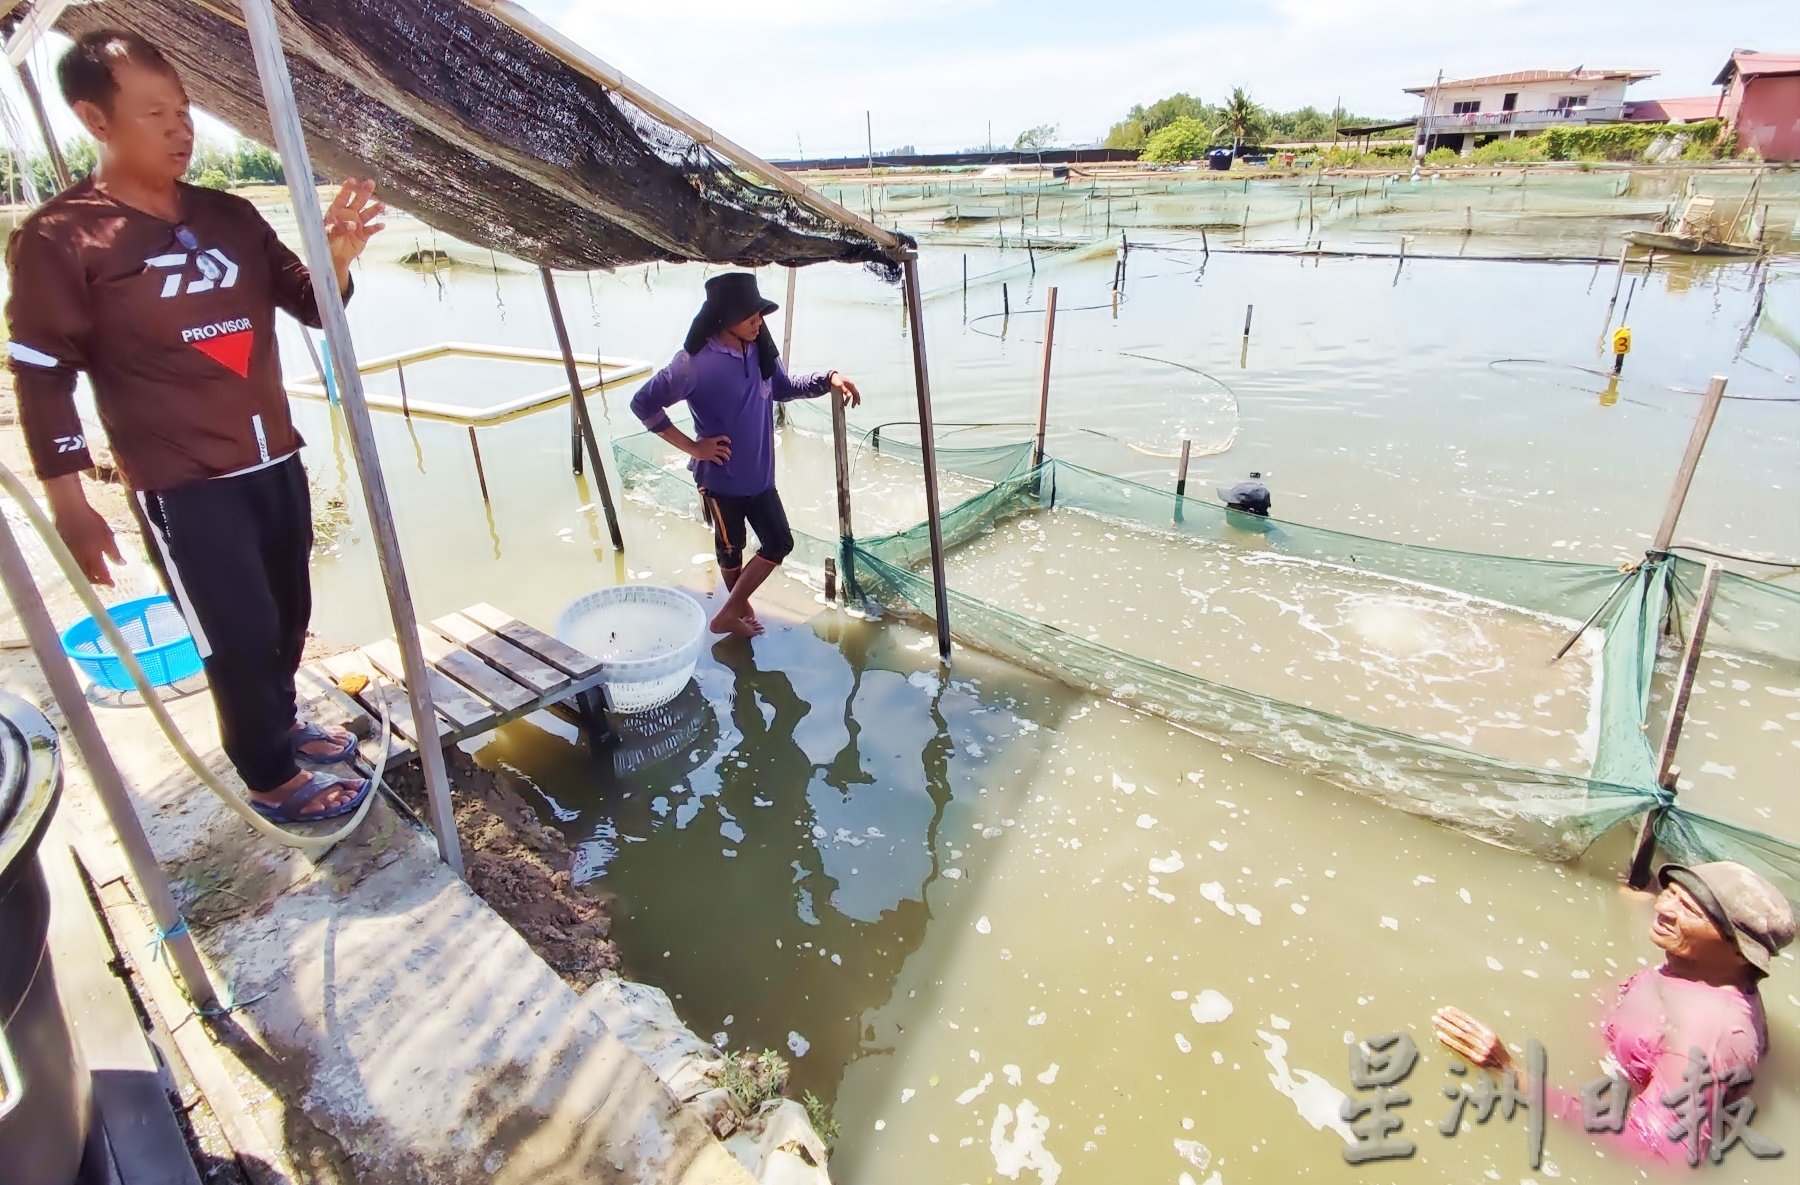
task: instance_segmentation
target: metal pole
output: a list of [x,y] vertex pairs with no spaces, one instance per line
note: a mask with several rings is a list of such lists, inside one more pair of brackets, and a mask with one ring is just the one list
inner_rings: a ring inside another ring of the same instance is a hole
[[189,1001],[197,1008],[211,1008],[218,999],[141,823],[88,702],[62,650],[60,639],[10,527],[0,516],[0,573],[24,634],[29,641],[121,845],[141,898],[148,906]]
[[1178,499],[1185,497],[1190,465],[1191,447],[1191,440],[1183,438],[1182,443],[1176,487],[1176,495]]
[[1722,376],[1714,376],[1709,382],[1702,405],[1696,419],[1661,523],[1658,529],[1651,548],[1653,552],[1666,552],[1670,545],[1701,455],[1722,402],[1727,380]]
[[1044,461],[1055,323],[1056,319],[1058,291],[1057,286],[1050,286],[1048,293],[1039,406],[1034,454],[1034,466],[1041,466]]
[[922,454],[936,614],[937,639],[941,662],[948,663],[950,656],[950,623],[937,475],[934,431],[920,290],[916,255],[908,255],[903,262],[903,278],[906,302],[911,312],[913,361],[921,432]]
[[1247,305],[1243,332],[1243,336],[1246,340],[1250,336],[1254,305],[1251,303]]
[[290,195],[334,367],[394,626],[413,717],[422,730],[418,748],[440,857],[461,877],[463,863],[443,754],[438,742],[438,719],[428,680],[430,670],[421,651],[416,617],[363,386],[324,227],[310,159],[271,0],[246,0],[241,4],[278,153],[284,163]]
[[59,145],[56,140],[38,87],[27,65],[22,60],[16,66],[22,88],[28,99],[45,142],[49,158],[59,191],[68,189],[71,184],[71,178]]
[[[622,552],[624,548],[618,517],[599,451],[589,412],[551,270],[541,266],[540,272],[573,403],[580,427],[580,438],[584,440],[614,548]],[[604,385],[604,372],[601,368],[600,379]]]
[[1611,311],[1616,305],[1623,280],[1627,256],[1629,249],[1629,242],[1620,249],[1614,287],[1609,302],[1609,322]]
[[843,582],[846,593],[853,585],[853,535],[846,416],[843,400],[836,391],[829,391],[826,397],[830,401],[835,466],[838,524]]
[[[1717,560],[1708,563],[1665,725],[1658,763],[1656,784],[1674,795],[1676,775],[1674,761],[1722,569]],[[1647,813],[1640,829],[1627,877],[1630,887],[1641,889],[1649,884],[1651,859],[1654,847],[1654,824],[1663,809],[1660,805]]]

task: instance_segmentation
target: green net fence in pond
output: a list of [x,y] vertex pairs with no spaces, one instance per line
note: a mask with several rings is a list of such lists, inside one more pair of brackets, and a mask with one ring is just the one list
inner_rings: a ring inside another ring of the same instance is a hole
[[[1657,785],[1650,698],[1666,630],[1689,620],[1703,566],[1670,556],[1627,567],[1521,559],[1403,544],[1253,517],[1054,459],[1032,468],[1029,442],[982,449],[938,451],[941,471],[981,479],[981,491],[944,511],[951,625],[960,642],[1168,720],[1207,738],[1511,848],[1563,860],[1581,854],[1600,833],[1653,809],[1658,842],[1673,860],[1737,859],[1762,871],[1800,902],[1800,845],[1690,806]],[[922,522],[884,535],[837,542],[797,524],[799,563],[815,567],[833,557],[851,595],[929,616],[933,610],[927,527]],[[1706,644],[1800,668],[1800,592],[1726,573],[1718,592]],[[614,446],[626,486],[670,509],[693,510],[693,484],[661,440],[639,435]],[[851,453],[916,463],[917,446],[888,434],[855,433]],[[1400,654],[1369,668],[1344,659],[1360,631]],[[1554,653],[1598,609],[1593,625],[1559,663]],[[1285,631],[1299,641],[1283,653],[1258,641]],[[811,433],[819,423],[803,419],[789,429]]]

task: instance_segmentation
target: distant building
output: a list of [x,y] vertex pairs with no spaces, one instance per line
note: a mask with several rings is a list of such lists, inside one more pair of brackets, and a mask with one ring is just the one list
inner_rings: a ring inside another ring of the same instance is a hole
[[1492,140],[1534,134],[1551,127],[1620,121],[1625,115],[1627,86],[1656,76],[1656,71],[1620,69],[1578,69],[1569,71],[1535,70],[1441,82],[1405,90],[1421,98],[1424,105],[1420,121],[1427,151],[1444,146],[1465,153]]
[[1691,122],[1717,118],[1724,121],[1727,132],[1735,132],[1740,151],[1752,150],[1767,161],[1800,161],[1800,54],[1772,54],[1736,49],[1713,82],[1722,90],[1716,95],[1628,103],[1625,118],[1632,121]]

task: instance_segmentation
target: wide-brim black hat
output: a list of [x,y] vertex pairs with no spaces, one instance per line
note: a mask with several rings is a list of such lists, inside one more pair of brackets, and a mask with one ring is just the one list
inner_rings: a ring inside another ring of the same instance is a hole
[[778,310],[778,304],[761,296],[754,273],[746,272],[729,272],[711,278],[705,283],[706,296],[702,307],[691,326],[684,346],[690,354],[697,353],[709,339],[725,328],[758,313],[766,316]]

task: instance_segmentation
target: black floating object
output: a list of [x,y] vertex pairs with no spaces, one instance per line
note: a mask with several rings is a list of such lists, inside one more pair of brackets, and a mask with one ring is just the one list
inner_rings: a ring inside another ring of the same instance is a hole
[[1228,509],[1267,517],[1272,507],[1272,498],[1260,472],[1252,472],[1248,479],[1227,487],[1219,487],[1217,493]]

